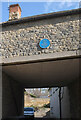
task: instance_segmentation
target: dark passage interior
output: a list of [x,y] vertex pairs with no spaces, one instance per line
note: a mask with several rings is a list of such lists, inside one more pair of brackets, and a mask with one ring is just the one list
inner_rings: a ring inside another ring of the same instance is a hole
[[[56,103],[59,102],[59,97],[58,98],[59,92],[59,90],[57,90],[57,87],[61,87],[61,91],[60,92],[64,95],[60,97],[63,97],[61,101],[61,116],[63,118],[80,118],[81,108],[81,102],[80,104],[81,96],[81,84],[79,72],[80,71],[79,66],[79,59],[68,59],[66,60],[50,61],[46,62],[42,62],[26,64],[13,65],[3,66],[2,83],[2,118],[21,116],[25,115],[24,114],[24,88],[53,88],[55,89],[50,89],[50,95],[52,94],[52,96],[50,96],[50,106],[51,116],[52,114],[56,115],[52,117],[59,118],[60,116],[58,115],[60,112],[59,105]],[[55,106],[55,109],[52,107]]]

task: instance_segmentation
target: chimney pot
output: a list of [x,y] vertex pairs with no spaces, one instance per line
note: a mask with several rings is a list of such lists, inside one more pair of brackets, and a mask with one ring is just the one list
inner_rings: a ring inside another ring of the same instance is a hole
[[12,4],[14,5],[10,5],[9,8],[9,20],[12,20],[21,18],[21,9],[19,5],[20,4]]

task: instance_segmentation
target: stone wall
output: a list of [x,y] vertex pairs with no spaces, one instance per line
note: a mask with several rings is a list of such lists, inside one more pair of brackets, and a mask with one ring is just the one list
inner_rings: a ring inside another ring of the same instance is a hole
[[[1,48],[0,51],[2,57],[3,55],[3,58],[6,58],[18,56],[27,56],[43,54],[53,53],[57,52],[68,51],[74,51],[78,50],[80,46],[79,45],[79,15],[77,14],[78,15],[73,15],[55,18],[46,19],[35,21],[28,22],[24,23],[11,25],[3,27],[2,30],[2,42],[0,48]],[[45,38],[50,40],[50,45],[49,47],[45,49],[41,49],[39,46],[40,39],[41,40]]]

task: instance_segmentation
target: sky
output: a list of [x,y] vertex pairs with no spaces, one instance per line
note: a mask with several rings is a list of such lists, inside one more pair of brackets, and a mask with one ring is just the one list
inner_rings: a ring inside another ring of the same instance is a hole
[[59,2],[53,2],[53,0],[51,0],[48,2],[0,2],[1,12],[2,10],[1,15],[0,23],[1,22],[3,22],[8,21],[9,15],[9,13],[8,6],[12,4],[17,4],[18,3],[20,6],[22,10],[21,17],[26,17],[36,15],[47,13],[55,12],[60,11],[68,10],[75,9],[79,8],[79,1],[77,2],[69,1],[71,2],[64,2],[66,1],[62,2],[63,1]]

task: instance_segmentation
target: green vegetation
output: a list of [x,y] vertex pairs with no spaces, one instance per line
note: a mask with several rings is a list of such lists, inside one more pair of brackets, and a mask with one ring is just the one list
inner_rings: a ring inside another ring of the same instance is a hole
[[33,107],[36,112],[39,108],[35,106],[31,105],[30,107]]
[[28,95],[29,94],[25,91],[24,90],[24,95]]
[[36,95],[32,95],[34,94],[29,93],[26,91],[24,91],[24,95],[29,95],[34,98],[37,98]]
[[29,94],[31,97],[36,98],[36,96],[32,94]]
[[48,104],[44,104],[43,108],[44,107],[45,108],[50,108],[50,103]]

